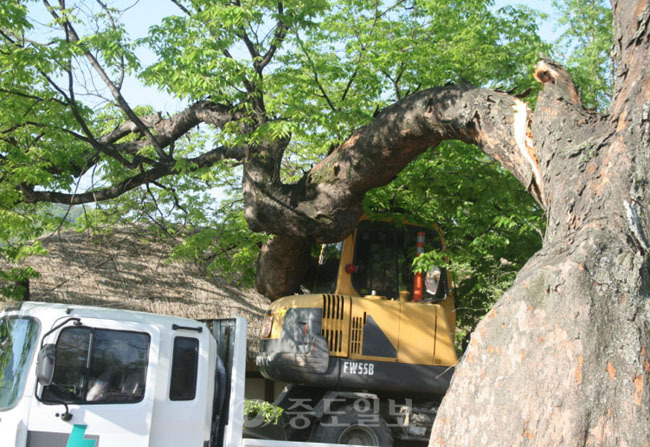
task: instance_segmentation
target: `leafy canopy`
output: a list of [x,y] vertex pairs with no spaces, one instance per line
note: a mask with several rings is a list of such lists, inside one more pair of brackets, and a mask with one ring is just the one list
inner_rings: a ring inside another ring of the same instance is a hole
[[[231,273],[243,284],[251,284],[257,250],[268,236],[252,234],[246,225],[240,184],[247,146],[281,138],[288,141],[280,172],[283,182],[295,182],[356,129],[372,121],[376,111],[416,91],[449,83],[468,83],[517,92],[533,91],[527,98],[532,103],[536,89],[530,72],[540,53],[551,49],[538,38],[535,11],[513,5],[495,11],[491,1],[391,0],[287,0],[170,0],[171,13],[137,39],[127,26],[131,4],[75,1],[43,2],[9,0],[0,3],[0,121],[0,256],[14,263],[39,250],[36,237],[71,225],[94,230],[127,224],[149,225],[161,234],[184,237],[174,256],[203,262],[216,271]],[[543,224],[539,209],[509,175],[474,149],[452,142],[418,158],[388,186],[369,193],[365,205],[369,212],[400,212],[421,223],[440,222],[447,234],[450,268],[455,271],[469,322],[487,306],[539,244]],[[161,110],[127,94],[138,83],[153,87],[176,99],[182,107],[209,103],[210,118],[172,135],[156,125],[178,110]],[[71,223],[48,203],[82,203],[81,216]],[[440,260],[432,253],[419,260],[419,268]],[[596,85],[593,91],[600,95],[608,85]],[[571,45],[572,52],[584,47],[580,41]],[[162,4],[151,0],[140,5],[155,7]],[[597,28],[599,39],[606,30]]]

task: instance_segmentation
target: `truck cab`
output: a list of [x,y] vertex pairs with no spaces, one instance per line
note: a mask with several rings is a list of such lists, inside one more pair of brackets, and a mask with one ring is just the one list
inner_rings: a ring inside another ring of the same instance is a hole
[[3,446],[29,447],[170,446],[241,446],[246,337],[246,322],[242,318],[204,322],[180,318],[104,308],[26,302],[0,314],[0,438]]

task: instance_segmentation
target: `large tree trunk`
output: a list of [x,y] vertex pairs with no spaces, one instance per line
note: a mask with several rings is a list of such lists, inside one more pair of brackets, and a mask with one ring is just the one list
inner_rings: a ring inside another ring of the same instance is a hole
[[532,122],[533,140],[542,175],[543,199],[549,221],[542,249],[527,263],[514,284],[477,327],[438,414],[431,439],[431,446],[533,445],[542,446],[650,446],[650,274],[648,267],[650,216],[648,208],[648,179],[650,163],[650,79],[648,71],[648,29],[650,9],[645,0],[613,3],[617,33],[618,67],[617,94],[609,116],[601,117],[584,112],[567,73],[552,64],[539,63],[536,76],[544,85]]

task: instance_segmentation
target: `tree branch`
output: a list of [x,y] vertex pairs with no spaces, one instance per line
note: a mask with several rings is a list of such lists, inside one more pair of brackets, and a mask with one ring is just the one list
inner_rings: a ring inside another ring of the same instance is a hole
[[438,146],[442,141],[456,139],[479,146],[486,154],[498,161],[515,176],[543,207],[543,191],[542,178],[530,132],[531,113],[523,102],[506,94],[486,89],[452,85],[422,91],[412,94],[378,113],[374,122],[362,128],[311,169],[299,183],[280,188],[257,184],[254,178],[244,178],[244,192],[248,200],[246,214],[251,229],[303,239],[308,237],[318,242],[341,240],[354,227],[361,212],[361,201],[365,193],[373,188],[387,184],[415,157],[429,148]]
[[191,12],[184,6],[181,4],[179,0],[171,0],[171,2],[175,4],[180,10],[186,14],[186,15],[191,16]]
[[[119,79],[117,83],[117,89],[120,90],[122,88],[126,72],[126,66],[124,56],[123,54],[120,54],[120,72]],[[117,30],[117,26],[112,14],[110,10],[106,4],[100,0],[96,0],[101,7],[104,11],[113,29],[113,30]]]
[[[256,67],[256,71],[261,75],[264,68],[269,64],[278,48],[279,44],[285,39],[288,28],[280,18],[277,23],[272,42],[269,48]],[[278,13],[280,17],[283,15],[284,11],[283,3],[278,1]]]
[[314,80],[317,86],[321,93],[321,95],[315,95],[321,97],[326,100],[329,107],[333,112],[337,112],[338,110],[331,100],[320,81],[316,67],[307,50],[304,46],[302,41],[298,38],[299,45],[302,51],[310,65],[314,76]]
[[[88,203],[97,200],[105,200],[116,197],[122,193],[155,179],[178,172],[172,168],[177,161],[169,161],[161,163],[138,154],[130,161],[124,156],[136,154],[149,143],[145,140],[131,141],[119,143],[119,140],[133,133],[140,133],[139,127],[131,121],[127,121],[96,140],[91,134],[89,138],[67,129],[57,129],[71,135],[75,138],[90,145],[96,152],[89,153],[84,159],[79,161],[71,174],[80,177],[99,162],[101,152],[117,160],[130,169],[141,168],[144,162],[153,168],[114,186],[82,195],[78,194],[64,194],[52,191],[33,191],[29,186],[23,186],[25,200],[30,202],[51,201],[62,203]],[[208,101],[199,101],[186,109],[166,119],[157,114],[141,117],[140,121],[156,133],[162,147],[169,146],[202,122],[221,129],[226,123],[243,118],[245,114],[233,107]],[[194,158],[179,160],[189,164],[196,164],[196,169],[204,168],[224,159],[244,160],[243,148],[219,148]],[[37,122],[28,121],[20,125],[42,128],[50,127]],[[53,174],[60,174],[62,170],[52,167],[47,171]],[[19,127],[18,125],[1,133],[6,134]],[[89,134],[89,129],[85,128],[84,133]]]
[[[235,107],[216,103],[209,101],[198,101],[181,112],[175,114],[169,118],[164,119],[158,114],[141,117],[140,121],[157,134],[161,147],[166,147],[201,123],[205,123],[218,128],[223,128],[227,123],[238,120],[244,117],[245,113],[238,111]],[[101,137],[98,141],[103,144],[113,143],[132,133],[140,132],[140,127],[132,121],[127,121],[111,132]],[[125,147],[130,143],[124,143]]]
[[64,90],[53,81],[46,73],[39,71],[42,76],[47,80],[49,84],[65,98],[73,116],[83,131],[89,143],[96,151],[114,159],[124,166],[131,169],[137,167],[138,163],[135,163],[126,159],[118,152],[109,146],[100,144],[96,139],[92,132],[78,110],[76,102],[66,94]]
[[[79,194],[71,194],[52,191],[35,191],[31,186],[23,184],[20,188],[25,203],[45,202],[60,203],[73,205],[86,203],[99,202],[115,198],[140,186],[152,183],[163,177],[180,173],[181,169],[177,168],[177,163],[160,163],[150,169],[139,173],[113,186]],[[244,148],[231,148],[219,147],[197,157],[182,160],[184,165],[188,166],[187,171],[192,172],[208,167],[221,160],[228,159],[235,159],[240,160],[244,158]]]
[[[162,149],[154,136],[144,124],[140,121],[138,117],[131,108],[117,87],[112,81],[95,56],[87,50],[83,50],[86,58],[108,88],[119,106],[126,114],[138,127],[151,143],[161,160],[166,160],[169,158]],[[79,43],[80,39],[78,34],[70,22],[66,20],[61,23],[63,29],[73,42]],[[50,13],[56,20],[61,21],[61,17],[56,12],[54,8],[49,4],[48,0],[42,0]]]
[[24,92],[16,91],[0,88],[0,93],[21,97],[27,99],[32,99],[36,101],[43,102],[53,102],[62,106],[67,107],[69,104],[54,97],[50,98],[46,98],[33,95]]

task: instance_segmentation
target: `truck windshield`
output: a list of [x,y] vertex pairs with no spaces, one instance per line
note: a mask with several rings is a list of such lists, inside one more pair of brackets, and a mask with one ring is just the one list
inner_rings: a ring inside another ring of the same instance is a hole
[[44,402],[53,403],[61,402],[72,403],[133,403],[141,401],[144,395],[150,336],[144,333],[94,328],[83,326],[63,328],[56,343],[56,360],[52,385],[44,387],[41,398]]
[[0,321],[0,412],[15,407],[22,395],[32,357],[36,346],[39,324],[32,318],[2,317]]

